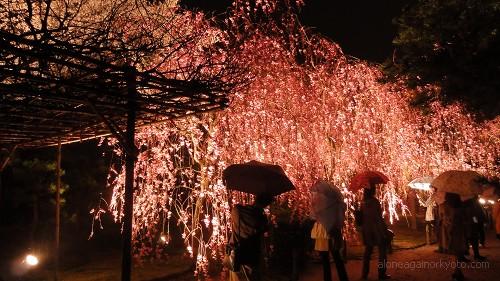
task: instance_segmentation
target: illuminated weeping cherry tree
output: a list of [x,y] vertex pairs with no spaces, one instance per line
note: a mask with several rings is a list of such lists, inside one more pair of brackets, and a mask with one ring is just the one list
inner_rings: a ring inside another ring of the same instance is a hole
[[[136,170],[138,176],[134,212],[135,221],[134,228],[138,256],[154,256],[161,257],[163,243],[168,243],[171,237],[169,231],[172,224],[180,226],[183,231],[182,237],[185,242],[187,251],[191,256],[196,255],[198,270],[206,270],[209,253],[215,258],[221,253],[216,251],[227,241],[228,229],[229,204],[225,188],[222,184],[219,173],[225,166],[213,138],[215,120],[208,120],[214,116],[208,116],[203,121],[196,117],[192,117],[156,127],[142,130],[138,133],[139,145],[145,150],[139,155],[138,164]],[[114,212],[115,217],[119,217],[122,210],[120,206],[124,173],[119,173],[115,179],[114,195],[110,205]]]
[[[165,116],[176,117],[226,106],[226,92],[245,79],[238,67],[233,64],[230,50],[223,33],[211,27],[200,15],[180,10],[176,1],[117,0],[113,1],[85,0],[78,1],[56,0],[51,1],[13,0],[0,3],[0,77],[2,96],[2,107],[12,101],[24,108],[37,108],[36,101],[47,101],[46,111],[57,112],[51,120],[58,125],[69,121],[74,127],[57,126],[58,136],[63,133],[70,135],[86,130],[87,134],[79,139],[91,138],[102,133],[103,127],[113,132],[125,154],[127,165],[127,195],[124,201],[124,189],[117,189],[115,195],[120,196],[116,219],[123,222],[124,246],[122,279],[130,280],[130,230],[132,226],[132,183],[134,162],[137,152],[133,139],[136,122],[143,125],[162,120]],[[185,185],[186,181],[192,182],[197,181],[189,173],[203,158],[181,156],[181,160],[175,162],[175,167],[188,170],[183,178],[175,175],[176,181],[163,183]],[[147,170],[137,169],[140,174],[138,182],[150,176]],[[175,213],[181,215],[186,203]],[[94,215],[102,214],[102,210],[93,210]],[[202,216],[198,206],[195,217]],[[196,229],[192,238],[201,236]],[[120,130],[127,126],[126,136]],[[178,199],[185,194],[180,190]],[[60,118],[65,111],[67,118]],[[138,204],[146,204],[138,198]],[[136,230],[142,224],[135,224]],[[152,6],[149,2],[159,2]],[[194,140],[200,136],[190,136]]]
[[[221,179],[222,170],[228,165],[253,159],[281,165],[296,186],[297,190],[281,196],[279,202],[289,207],[293,217],[307,218],[310,203],[309,188],[318,178],[327,178],[344,191],[350,207],[348,215],[360,197],[346,190],[350,178],[358,171],[372,169],[386,173],[392,181],[380,191],[384,209],[391,222],[406,210],[402,200],[408,181],[423,175],[435,175],[447,169],[474,169],[488,176],[499,176],[497,163],[500,152],[500,140],[490,133],[499,129],[499,120],[477,125],[457,104],[446,107],[434,103],[426,114],[408,105],[409,98],[413,93],[399,84],[380,84],[381,73],[377,68],[343,55],[338,46],[322,37],[308,35],[286,10],[278,23],[267,22],[259,15],[277,13],[281,6],[275,5],[275,1],[263,1],[249,8],[239,1],[234,5],[236,13],[230,20],[237,28],[228,30],[229,37],[241,43],[237,56],[239,62],[247,67],[253,82],[233,93],[230,107],[224,111],[191,117],[141,129],[136,140],[141,150],[136,168],[137,175],[134,214],[134,235],[139,255],[161,255],[161,240],[169,242],[169,225],[176,224],[181,228],[187,251],[197,262],[197,273],[206,272],[209,260],[219,258],[228,237],[230,206],[245,199],[237,196],[229,198]],[[109,176],[114,191],[110,206],[116,218],[120,219],[124,174],[119,168]],[[354,233],[350,222],[346,224],[347,234]]]

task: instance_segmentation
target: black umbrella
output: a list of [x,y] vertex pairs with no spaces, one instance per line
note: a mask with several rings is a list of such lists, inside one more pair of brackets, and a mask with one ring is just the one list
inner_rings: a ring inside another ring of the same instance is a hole
[[239,191],[256,195],[265,195],[276,196],[291,190],[295,189],[294,185],[286,175],[283,169],[279,166],[260,162],[254,160],[249,162],[241,164],[232,164],[223,171],[223,179],[228,189]]

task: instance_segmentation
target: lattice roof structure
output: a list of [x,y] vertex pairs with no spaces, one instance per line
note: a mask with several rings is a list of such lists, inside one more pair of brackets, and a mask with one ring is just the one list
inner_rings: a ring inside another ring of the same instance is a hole
[[[37,147],[54,145],[59,142],[66,143],[79,141],[109,134],[114,130],[119,131],[126,127],[128,102],[130,98],[127,92],[131,80],[138,91],[134,100],[136,107],[136,126],[141,126],[169,119],[208,111],[225,107],[228,102],[226,89],[209,81],[186,81],[170,79],[148,72],[139,72],[127,66],[121,66],[96,59],[63,44],[42,44],[38,41],[31,40],[0,31],[0,55],[3,59],[0,65],[0,146]],[[33,68],[33,61],[43,61],[46,65]],[[54,71],[62,74],[54,76]]]

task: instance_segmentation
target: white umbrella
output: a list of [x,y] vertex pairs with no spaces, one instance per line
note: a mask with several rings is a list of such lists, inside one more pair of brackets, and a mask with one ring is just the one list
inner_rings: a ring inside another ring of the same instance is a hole
[[431,183],[433,179],[432,177],[427,176],[425,177],[420,177],[413,180],[408,184],[412,189],[422,190],[426,191],[430,191],[431,189]]
[[320,180],[314,184],[311,189],[311,209],[313,218],[322,224],[328,232],[335,228],[342,228],[343,224],[344,224],[346,205],[343,200],[343,196],[339,189],[326,181]]

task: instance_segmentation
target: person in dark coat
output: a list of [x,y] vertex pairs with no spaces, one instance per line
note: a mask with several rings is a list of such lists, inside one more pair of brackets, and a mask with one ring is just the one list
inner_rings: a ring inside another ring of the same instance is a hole
[[[452,193],[446,193],[445,202],[450,208],[450,217],[449,242],[448,246],[449,252],[455,256],[457,262],[465,262],[469,261],[464,257],[465,249],[465,235],[466,227],[464,223],[465,217],[465,209],[459,195]],[[458,265],[452,275],[452,281],[460,281],[464,280],[464,276],[459,266]]]
[[241,269],[237,272],[231,271],[229,277],[229,281],[258,281],[262,280],[262,272],[264,257],[264,250],[263,237],[268,228],[268,222],[264,212],[264,208],[271,204],[274,198],[270,196],[262,195],[256,196],[254,204],[245,206],[240,205],[236,205],[231,212],[232,226],[232,235],[230,241],[231,244],[239,246],[237,257]]
[[492,214],[492,218],[495,224],[496,238],[499,239],[500,239],[500,200],[497,200],[494,205],[493,208]]
[[484,232],[485,215],[476,195],[476,197],[470,199],[463,202],[464,208],[464,214],[465,218],[464,223],[465,229],[466,247],[465,254],[469,254],[469,244],[473,247],[474,259],[479,260],[483,260],[486,258],[479,254],[479,241],[481,237],[481,228]]
[[449,253],[449,247],[451,231],[452,218],[453,212],[453,208],[451,205],[450,201],[446,201],[446,192],[443,195],[444,198],[442,203],[438,205],[438,224],[439,228],[438,245],[438,252],[443,253]]
[[386,224],[382,215],[382,211],[380,203],[375,197],[375,186],[373,185],[368,188],[364,189],[363,200],[361,205],[362,221],[361,232],[365,249],[363,260],[362,275],[362,279],[366,280],[368,276],[370,260],[374,246],[377,246],[379,252],[378,275],[379,279],[383,280],[391,278],[386,274],[387,264],[387,247],[389,240],[388,234],[389,234]]

